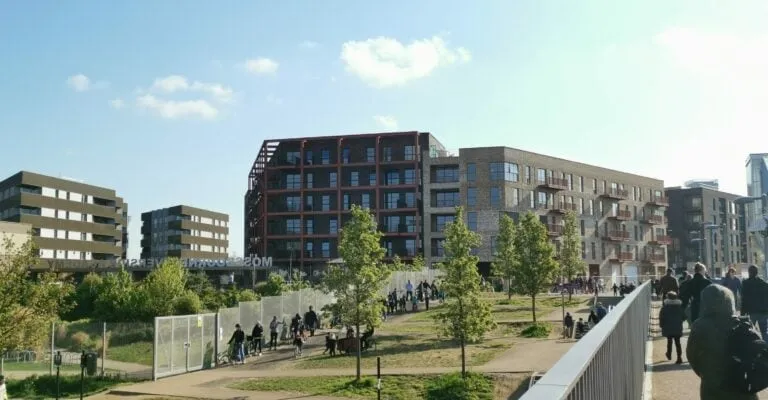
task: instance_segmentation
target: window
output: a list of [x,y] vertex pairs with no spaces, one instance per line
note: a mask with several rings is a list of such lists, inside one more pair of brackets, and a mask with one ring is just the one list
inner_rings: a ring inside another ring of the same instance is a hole
[[416,255],[416,249],[415,240],[413,239],[407,239],[406,241],[405,239],[405,244],[406,256],[408,256],[412,257]]
[[398,208],[398,204],[400,201],[400,193],[386,193],[385,196],[385,208],[388,209],[394,209]]
[[547,205],[547,194],[544,192],[540,192],[537,192],[538,196],[537,201],[537,207],[546,207]]
[[329,150],[324,149],[322,150],[321,151],[321,163],[322,165],[326,165],[330,164],[330,154]]
[[366,162],[372,163],[375,162],[375,148],[373,147],[369,147],[367,148],[366,149]]
[[383,150],[383,157],[385,162],[391,162],[392,160],[392,148],[390,147],[384,147]]
[[314,243],[309,241],[305,243],[305,256],[309,258],[314,258],[314,253],[313,249],[314,247]]
[[306,173],[305,178],[305,180],[306,188],[310,189],[313,188],[314,178],[313,180],[314,176],[313,173]]
[[404,184],[415,184],[416,182],[416,173],[414,169],[406,169],[404,172]]
[[349,210],[350,206],[350,195],[348,194],[343,194],[342,198],[343,206],[343,210]]
[[434,231],[435,232],[443,232],[447,224],[454,222],[456,216],[452,215],[437,215],[435,220]]
[[582,242],[581,245],[581,247],[582,259],[586,259],[586,243]]
[[337,218],[334,217],[329,219],[329,234],[337,234],[338,232],[338,222]]
[[577,212],[580,214],[584,214],[584,200],[581,198],[578,199]]
[[286,207],[287,211],[291,212],[295,212],[300,211],[300,196],[288,196],[285,198],[286,202]]
[[566,176],[567,186],[569,191],[572,191],[573,189],[573,178],[572,174],[567,174]]
[[413,145],[406,145],[404,148],[404,156],[405,160],[416,160],[416,147]]
[[581,236],[586,236],[585,229],[585,222],[582,218],[582,220],[580,220],[580,232]]
[[385,231],[388,232],[397,232],[399,231],[400,221],[400,217],[398,216],[386,216],[384,219]]
[[300,152],[296,151],[290,151],[286,153],[286,162],[289,164],[296,165],[300,163]]
[[321,244],[321,257],[326,258],[330,258],[330,245],[329,241],[323,241]]
[[435,207],[455,207],[460,205],[460,195],[458,191],[452,192],[437,192],[435,200]]
[[580,192],[584,192],[584,178],[583,176],[579,176],[578,179],[578,191]]
[[529,206],[531,209],[535,208],[535,196],[534,191],[530,191],[529,194]]
[[529,166],[525,166],[525,183],[527,184],[531,184],[531,167]]
[[361,207],[365,209],[369,209],[371,208],[370,203],[370,194],[368,193],[363,193],[361,196]]
[[597,179],[593,178],[592,181],[592,185],[593,193],[597,194],[598,185],[597,183]]
[[312,219],[306,219],[305,222],[305,233],[310,235],[313,234],[314,234],[314,220]]
[[305,150],[305,158],[304,156],[305,164],[308,165],[312,165],[314,160],[313,153],[311,150],[307,150],[306,152]]
[[519,201],[520,201],[519,197],[520,193],[520,189],[516,188],[513,188],[511,193],[512,195],[512,206],[515,207],[519,206]]
[[370,186],[374,186],[377,184],[376,173],[374,172],[370,172],[372,173],[369,173],[368,181],[368,185]]
[[490,206],[496,208],[500,207],[501,205],[501,189],[498,187],[491,187],[490,190]]
[[477,230],[477,213],[475,212],[468,212],[467,215],[467,225],[470,230],[475,231]]
[[466,178],[467,182],[475,182],[476,180],[476,164],[474,163],[469,163],[467,164],[466,173]]
[[343,164],[347,164],[350,163],[350,156],[351,152],[349,148],[343,148],[342,151],[342,162]]
[[598,201],[599,215],[600,216],[604,216],[604,206],[602,201]]
[[438,257],[442,257],[445,255],[445,251],[444,247],[445,241],[444,239],[438,239],[433,242],[433,256]]
[[398,171],[388,171],[385,176],[385,184],[388,185],[399,185],[400,183],[400,176]]
[[591,258],[594,260],[596,259],[596,246],[594,242],[591,242],[590,245]]
[[300,219],[290,219],[286,220],[286,233],[289,234],[297,234],[301,233],[301,230]]
[[490,181],[498,181],[503,180],[509,182],[517,182],[519,179],[519,169],[517,164],[505,162],[503,163],[499,162],[489,163]]
[[338,183],[337,180],[337,173],[335,172],[330,172],[329,175],[329,187],[332,188],[336,188]]
[[350,174],[350,185],[354,187],[357,186],[359,186],[359,172],[357,171],[352,171]]
[[416,232],[416,217],[412,215],[408,215],[404,217],[405,221],[405,224],[407,232],[412,233]]
[[696,209],[701,208],[702,200],[700,197],[692,197],[690,201],[691,207],[692,208]]
[[321,198],[321,210],[324,211],[330,211],[330,196],[328,195],[323,195]]
[[458,167],[436,167],[434,170],[434,183],[448,183],[459,182],[459,171]]
[[477,198],[477,189],[475,188],[469,187],[471,188],[467,188],[467,205],[470,207],[474,207],[476,206]]
[[539,168],[536,170],[537,176],[537,182],[542,183],[546,182],[546,170],[541,168]]
[[304,207],[306,211],[312,211],[313,209],[313,203],[314,197],[311,195],[307,195],[305,198],[305,203]]
[[300,174],[289,174],[287,175],[286,176],[286,189],[300,189],[301,183],[301,178]]
[[494,256],[498,255],[497,254],[497,236],[492,236],[491,239],[490,243],[491,253]]

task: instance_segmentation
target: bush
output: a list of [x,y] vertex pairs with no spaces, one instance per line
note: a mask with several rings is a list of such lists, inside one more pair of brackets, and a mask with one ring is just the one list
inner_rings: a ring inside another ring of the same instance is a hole
[[467,373],[466,379],[462,379],[460,372],[442,375],[427,382],[426,389],[426,400],[491,400],[493,397],[493,392],[494,388],[491,379],[481,374]]
[[200,297],[195,293],[190,291],[186,291],[183,295],[179,297],[174,300],[174,311],[176,315],[185,315],[196,314],[200,313],[203,307]]
[[68,346],[69,350],[75,352],[79,352],[85,350],[89,350],[91,345],[91,339],[89,335],[84,332],[80,331],[71,335],[70,340],[70,346]]
[[528,338],[546,338],[549,336],[551,329],[550,325],[546,324],[539,323],[535,323],[527,327],[520,332],[520,336]]
[[[9,398],[40,399],[47,399],[56,398],[56,375],[34,375],[21,380],[8,380],[7,387]],[[89,394],[100,392],[128,381],[116,376],[86,377],[84,380],[84,393]],[[62,398],[71,397],[80,394],[80,375],[61,375],[60,380],[60,393]]]
[[152,342],[154,337],[153,333],[154,329],[152,325],[147,323],[137,323],[133,324],[115,324],[111,329],[109,323],[107,326],[109,330],[109,346],[118,346],[140,342]]

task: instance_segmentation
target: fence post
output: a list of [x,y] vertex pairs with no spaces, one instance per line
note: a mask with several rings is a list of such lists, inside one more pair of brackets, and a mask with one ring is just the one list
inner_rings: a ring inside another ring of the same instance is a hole
[[159,331],[158,326],[159,328],[159,322],[158,317],[155,317],[153,324],[154,325],[153,330],[153,359],[152,378],[153,382],[157,380],[158,358],[158,349]]
[[107,346],[108,342],[107,337],[107,323],[103,321],[103,325],[102,329],[103,333],[102,338],[102,351],[101,376],[103,377],[105,374],[105,361],[107,353]]
[[220,315],[218,311],[215,313],[214,332],[214,366],[219,367],[219,341],[220,331],[219,333],[220,325]]
[[50,349],[50,353],[49,374],[53,376],[54,365],[55,343],[55,330],[56,332],[55,325],[56,327],[55,321],[51,323]]

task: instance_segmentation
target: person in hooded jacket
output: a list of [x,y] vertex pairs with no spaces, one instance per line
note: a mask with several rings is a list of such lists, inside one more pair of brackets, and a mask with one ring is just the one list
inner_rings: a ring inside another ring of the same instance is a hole
[[666,358],[671,361],[672,351],[672,345],[674,341],[677,356],[676,364],[682,364],[682,355],[681,338],[683,334],[683,323],[686,318],[685,311],[683,308],[682,301],[678,299],[677,293],[673,291],[669,291],[661,309],[659,315],[659,323],[663,337],[667,338],[667,345]]
[[730,355],[728,347],[730,331],[733,325],[733,319],[736,315],[734,294],[726,287],[716,284],[712,284],[705,287],[701,292],[699,318],[693,322],[687,344],[686,355],[693,370],[700,379],[700,400],[758,400],[757,394],[749,394],[731,391],[726,385],[726,378],[731,367]]

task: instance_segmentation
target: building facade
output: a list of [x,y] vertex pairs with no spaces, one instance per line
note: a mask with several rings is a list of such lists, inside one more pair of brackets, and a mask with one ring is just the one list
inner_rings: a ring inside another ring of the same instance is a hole
[[768,266],[765,255],[766,239],[757,231],[762,229],[765,224],[763,222],[763,216],[768,214],[768,209],[766,209],[766,200],[760,198],[768,194],[768,153],[757,153],[748,155],[745,167],[746,171],[747,189],[747,196],[755,199],[753,200],[744,202],[744,210],[747,235],[746,236],[748,250],[747,262],[762,266],[768,271]]
[[178,205],[171,207],[145,212],[141,216],[142,224],[141,259],[157,259],[172,257],[188,260],[218,260],[227,259],[229,250],[229,215],[183,205]]
[[673,244],[669,248],[670,267],[674,267],[680,272],[684,269],[690,269],[695,262],[700,261],[712,268],[711,274],[718,277],[723,275],[729,266],[747,263],[749,253],[747,249],[746,232],[743,216],[743,206],[738,200],[741,196],[703,187],[671,187],[664,189],[670,205],[666,213],[669,224],[669,233],[673,240]]
[[[28,224],[11,222],[0,221],[0,257],[4,255],[9,250],[14,252],[18,250],[27,243],[27,241],[31,238],[32,226]],[[10,248],[6,247],[10,244]]]
[[424,185],[424,253],[430,263],[442,261],[444,236],[442,232],[445,225],[454,220],[454,206],[459,205],[465,207],[468,227],[481,235],[483,245],[477,250],[481,273],[488,274],[493,257],[500,216],[505,213],[516,219],[525,212],[535,212],[547,228],[559,252],[563,220],[566,212],[573,211],[577,214],[582,238],[582,257],[589,267],[589,275],[631,278],[640,275],[653,274],[663,271],[666,261],[666,246],[669,242],[664,214],[667,203],[663,193],[663,181],[506,147],[465,148],[455,152],[434,150],[425,155],[423,179]]
[[111,189],[84,184],[79,182],[22,171],[0,182],[0,220],[24,223],[31,226],[32,238],[39,249],[41,263],[35,268],[65,270],[87,270],[93,265],[114,263],[126,257],[128,242],[127,227],[128,223],[127,204]]
[[373,211],[384,236],[383,242],[387,257],[399,256],[407,260],[419,253],[422,218],[421,186],[422,150],[437,142],[429,133],[413,132],[390,133],[287,139],[265,141],[250,172],[248,190],[245,196],[245,254],[271,256],[275,265],[288,269],[299,269],[312,276],[324,268],[328,261],[338,257],[338,231],[348,219],[351,205],[356,204]]

